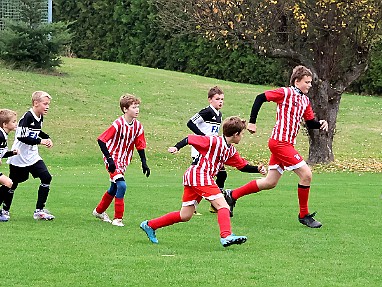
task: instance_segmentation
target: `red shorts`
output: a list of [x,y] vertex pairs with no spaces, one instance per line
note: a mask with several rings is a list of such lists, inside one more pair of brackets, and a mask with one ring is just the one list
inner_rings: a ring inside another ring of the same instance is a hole
[[306,163],[302,157],[295,149],[293,145],[289,143],[277,141],[273,139],[269,139],[268,144],[271,154],[269,162],[269,169],[276,169],[282,174],[284,170],[294,170],[302,166]]
[[208,200],[212,200],[223,197],[223,195],[217,185],[211,185],[209,186],[184,186],[184,191],[182,201],[182,206],[188,206],[193,205],[197,206],[203,197],[204,198]]
[[[115,180],[119,178],[123,178],[124,176],[125,169],[116,168],[116,170],[112,173],[108,171],[109,173],[110,180],[111,182],[115,182]],[[106,169],[107,171],[107,167],[106,165]]]

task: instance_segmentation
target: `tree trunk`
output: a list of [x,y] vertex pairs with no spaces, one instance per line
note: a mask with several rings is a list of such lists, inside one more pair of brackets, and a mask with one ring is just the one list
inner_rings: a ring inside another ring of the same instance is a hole
[[328,132],[316,129],[308,130],[310,147],[309,150],[309,157],[307,161],[309,164],[326,163],[334,161],[334,156],[332,147],[334,134],[336,126],[336,121],[340,103],[341,94],[333,90],[330,86],[329,81],[324,81],[318,80],[318,82],[314,84],[309,95],[311,99],[312,106],[317,120],[325,120],[329,123]]

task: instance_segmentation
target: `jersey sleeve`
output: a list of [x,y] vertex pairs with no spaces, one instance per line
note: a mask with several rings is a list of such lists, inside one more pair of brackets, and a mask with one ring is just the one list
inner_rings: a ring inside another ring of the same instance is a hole
[[241,157],[237,151],[235,151],[234,155],[228,159],[225,163],[225,165],[228,165],[236,168],[240,170],[241,169],[245,167],[248,163],[245,159]]
[[142,132],[135,140],[134,144],[137,150],[141,150],[146,148],[146,141],[143,130]]
[[267,101],[271,101],[273,102],[280,103],[284,100],[285,94],[285,90],[282,88],[276,88],[278,89],[266,91],[265,94]]
[[315,117],[313,110],[310,103],[309,103],[303,115],[304,120],[307,121],[314,119]]
[[209,148],[210,144],[210,137],[208,136],[193,135],[189,135],[188,138],[188,144],[193,146],[198,152],[204,155],[205,155]]
[[100,140],[105,143],[109,141],[109,140],[113,138],[117,131],[113,124],[108,129],[103,132],[98,138]]

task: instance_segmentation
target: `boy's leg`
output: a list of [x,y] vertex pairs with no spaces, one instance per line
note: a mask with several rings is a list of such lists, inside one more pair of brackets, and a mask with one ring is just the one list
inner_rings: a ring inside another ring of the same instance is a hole
[[122,227],[125,225],[122,222],[123,217],[124,213],[125,204],[124,203],[124,197],[126,190],[126,183],[124,179],[125,178],[118,178],[116,181],[117,190],[116,193],[114,205],[115,210],[114,213],[114,219],[111,224]]
[[[225,183],[227,177],[227,173],[224,167],[218,172],[218,174],[216,176],[216,183],[220,190],[223,192]],[[211,204],[209,209],[210,213],[217,213],[217,211],[212,204]]]
[[219,226],[220,232],[220,241],[223,247],[227,247],[233,244],[242,244],[248,239],[244,236],[237,236],[232,233],[231,229],[230,212],[229,207],[227,203],[223,197],[220,197],[209,201],[218,210],[217,214],[217,218]]
[[15,166],[11,164],[10,166],[9,164],[9,172],[10,170],[9,177],[13,183],[11,189],[8,190],[8,192],[4,193],[3,204],[3,209],[8,212],[9,212],[10,209],[13,201],[14,193],[14,192],[18,186],[18,184],[25,181],[29,178],[29,174],[28,167],[21,167]]
[[95,211],[99,214],[101,214],[105,212],[108,207],[109,207],[115,196],[116,195],[117,187],[116,183],[112,182],[111,183],[110,188],[104,193],[99,203],[95,209]]

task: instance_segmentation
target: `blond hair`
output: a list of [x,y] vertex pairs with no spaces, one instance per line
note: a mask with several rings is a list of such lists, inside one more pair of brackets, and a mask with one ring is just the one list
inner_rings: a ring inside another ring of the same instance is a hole
[[32,93],[32,106],[35,101],[39,102],[42,101],[43,98],[46,97],[50,99],[52,99],[52,98],[47,92],[41,91],[36,91]]
[[124,108],[128,109],[131,105],[135,104],[139,104],[141,103],[140,99],[133,95],[126,93],[120,97],[120,107],[122,111],[123,112],[124,112]]
[[8,109],[0,109],[0,127],[2,128],[4,124],[5,124],[9,123],[12,119],[13,117],[17,116],[17,113],[15,111]]

